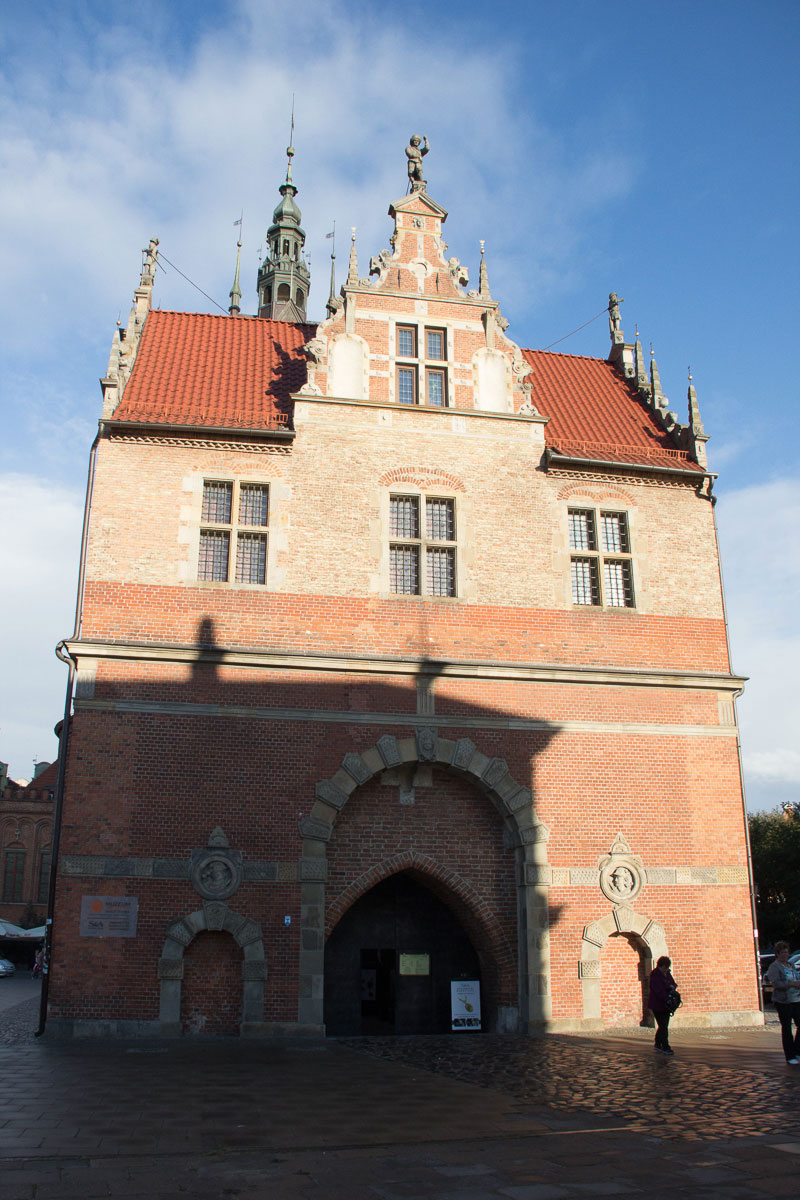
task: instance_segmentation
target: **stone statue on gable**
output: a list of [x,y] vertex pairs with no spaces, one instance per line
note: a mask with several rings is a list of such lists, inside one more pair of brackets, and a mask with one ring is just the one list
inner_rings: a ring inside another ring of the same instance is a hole
[[619,298],[615,292],[610,292],[609,297],[608,309],[609,317],[609,327],[612,338],[615,333],[621,330],[621,318],[619,304],[623,302],[623,298]]
[[408,160],[408,175],[412,192],[425,189],[425,182],[422,169],[422,159],[429,152],[429,146],[427,136],[411,135],[409,146],[405,150]]

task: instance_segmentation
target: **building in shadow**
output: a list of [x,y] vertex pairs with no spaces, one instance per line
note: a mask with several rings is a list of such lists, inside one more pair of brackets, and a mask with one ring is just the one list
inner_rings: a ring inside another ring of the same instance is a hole
[[34,778],[29,782],[16,782],[8,778],[6,764],[0,762],[0,860],[2,867],[0,919],[25,928],[37,927],[43,922],[47,907],[52,847],[52,834],[57,765],[42,762],[35,765]]
[[617,296],[608,298],[610,352],[596,359],[524,348],[509,335],[481,249],[476,287],[443,241],[446,212],[428,191],[418,138],[409,145],[409,190],[390,205],[390,242],[361,277],[354,234],[345,281],[318,325],[304,320],[310,283],[291,168],[286,172],[258,279],[258,317],[242,314],[238,264],[227,317],[151,308],[159,244],[150,242],[128,324],[115,335],[92,454],[76,633],[65,644],[76,674],[56,882],[48,1030],[71,1033],[275,1035],[592,1029],[645,1019],[647,975],[657,955],[670,953],[685,1001],[678,1020],[710,1024],[760,1020],[734,698],[743,685],[729,661],[704,427],[691,383],[685,422],[673,413],[638,339],[625,340]]

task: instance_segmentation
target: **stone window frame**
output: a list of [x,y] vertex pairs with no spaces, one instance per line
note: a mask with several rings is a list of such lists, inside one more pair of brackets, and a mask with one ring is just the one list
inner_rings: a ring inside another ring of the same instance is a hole
[[[630,514],[627,509],[614,506],[578,503],[567,506],[567,543],[569,550],[569,597],[572,608],[576,610],[599,609],[606,611],[635,610],[637,606]],[[624,549],[608,549],[603,546],[603,517],[621,518],[624,523]],[[622,565],[624,603],[609,603],[605,569],[607,565]],[[581,514],[587,514],[591,520],[591,531],[590,544],[586,546],[573,545],[572,517]],[[589,585],[590,600],[575,600],[574,566],[581,562],[589,564]]]
[[[417,405],[431,408],[449,408],[451,391],[449,365],[451,361],[451,350],[449,332],[446,327],[427,323],[397,319],[394,324],[390,341],[392,348],[391,358],[393,366],[391,374],[394,380],[394,401],[405,406]],[[409,372],[413,387],[413,401],[400,401],[400,372]],[[442,380],[442,403],[431,403],[429,399],[429,379],[434,375]],[[441,335],[441,356],[432,358],[428,354],[429,334]],[[400,352],[400,331],[411,331],[413,345],[411,354]]]
[[26,865],[26,850],[22,848],[6,847],[4,857],[3,884],[2,895],[4,903],[23,903]]
[[49,890],[50,875],[52,867],[52,848],[47,846],[40,849],[39,854],[37,892],[37,904],[46,904],[48,900]]
[[[271,480],[244,478],[228,476],[224,473],[202,472],[198,493],[197,530],[197,544],[194,550],[194,581],[202,587],[221,588],[256,589],[261,590],[270,587],[270,536],[273,525],[273,489]],[[227,579],[213,579],[200,577],[200,564],[203,536],[207,532],[223,532],[228,534],[227,567]],[[264,581],[236,580],[236,558],[239,540],[243,536],[261,537],[264,544]],[[216,483],[229,485],[231,489],[231,501],[230,522],[223,522],[203,519],[203,505],[207,485]],[[267,497],[267,515],[265,524],[252,525],[240,520],[241,493],[243,487],[257,487],[265,490]]]
[[[386,512],[384,521],[386,557],[385,572],[386,594],[392,598],[404,598],[443,601],[458,599],[461,591],[459,566],[462,540],[457,498],[454,493],[436,489],[429,491],[405,484],[395,488],[388,488],[386,494]],[[392,589],[392,549],[396,546],[414,547],[417,551],[417,570],[418,590],[414,592],[398,591]],[[429,549],[444,549],[452,552],[452,591],[445,594],[427,591],[427,553]],[[453,540],[427,538],[427,501],[443,501],[452,505],[454,530]],[[418,506],[418,538],[392,534],[392,499],[414,499]]]

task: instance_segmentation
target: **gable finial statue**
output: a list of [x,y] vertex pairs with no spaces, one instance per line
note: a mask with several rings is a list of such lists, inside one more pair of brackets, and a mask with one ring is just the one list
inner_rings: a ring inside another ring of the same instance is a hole
[[609,326],[612,339],[616,332],[621,332],[621,326],[620,303],[624,302],[624,298],[619,298],[615,292],[610,292],[609,297],[608,309],[609,317]]
[[408,159],[408,176],[412,192],[424,190],[427,182],[423,179],[422,160],[430,149],[426,135],[422,137],[416,134],[411,136],[409,144],[405,151]]

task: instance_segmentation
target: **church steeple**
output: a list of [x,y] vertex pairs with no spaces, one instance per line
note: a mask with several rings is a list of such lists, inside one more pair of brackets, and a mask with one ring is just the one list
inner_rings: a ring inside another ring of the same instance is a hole
[[280,186],[281,201],[273,212],[273,223],[267,232],[267,253],[259,269],[257,283],[259,305],[258,316],[287,321],[306,322],[307,301],[310,289],[310,272],[302,256],[306,232],[300,227],[301,212],[294,199],[298,190],[292,180],[292,162],[294,147],[290,144],[287,150],[288,161],[285,181]]

